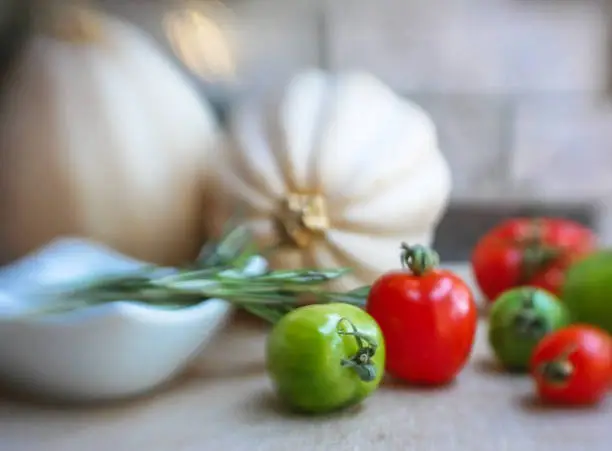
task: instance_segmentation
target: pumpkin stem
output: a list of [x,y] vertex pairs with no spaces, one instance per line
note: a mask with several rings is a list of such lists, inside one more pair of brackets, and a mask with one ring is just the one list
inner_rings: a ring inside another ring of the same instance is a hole
[[403,268],[407,268],[415,275],[419,276],[433,269],[438,265],[440,260],[438,253],[434,250],[425,246],[419,245],[410,246],[405,243],[401,243],[401,263]]
[[290,193],[281,204],[276,216],[276,221],[281,237],[281,244],[286,244],[293,248],[303,249],[308,248],[317,237],[322,235],[327,231],[330,226],[330,221],[328,215],[326,199],[321,195],[314,194]]
[[[337,331],[338,335],[343,336],[349,335],[355,337],[358,346],[358,350],[354,355],[347,359],[342,359],[340,363],[342,367],[347,367],[352,368],[363,382],[371,382],[376,379],[377,373],[376,368],[371,358],[375,355],[377,348],[377,343],[371,338],[358,330],[351,321],[343,317],[337,322]],[[343,322],[347,322],[352,330],[348,331],[340,327]]]
[[536,339],[551,331],[551,325],[541,313],[537,311],[536,306],[535,299],[537,295],[537,289],[528,287],[524,289],[524,296],[522,305],[513,318],[513,325],[518,334],[526,338]]

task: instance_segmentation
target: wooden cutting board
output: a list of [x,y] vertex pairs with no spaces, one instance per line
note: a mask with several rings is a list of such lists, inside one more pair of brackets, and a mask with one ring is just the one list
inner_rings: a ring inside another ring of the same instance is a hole
[[607,402],[594,409],[578,410],[556,410],[541,406],[532,398],[532,385],[528,378],[500,373],[491,362],[486,342],[486,320],[480,321],[477,341],[471,361],[454,385],[440,389],[416,389],[388,381],[361,406],[338,415],[308,418],[288,414],[276,402],[264,370],[264,346],[267,326],[256,320],[241,317],[235,321],[188,373],[170,386],[149,397],[119,404],[83,408],[30,404],[10,398],[0,398],[0,451],[210,451],[228,450],[243,451],[390,450],[445,451],[609,451],[612,440],[612,403]]

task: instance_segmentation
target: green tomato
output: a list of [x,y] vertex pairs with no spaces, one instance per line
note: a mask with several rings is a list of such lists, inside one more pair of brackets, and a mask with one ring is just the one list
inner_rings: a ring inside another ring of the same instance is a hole
[[561,299],[570,312],[574,321],[594,325],[612,333],[612,250],[601,250],[590,255],[573,264],[566,273],[565,280],[561,293]]
[[494,302],[490,312],[488,340],[491,347],[498,361],[508,370],[524,372],[528,369],[529,363],[533,350],[542,338],[549,333],[567,325],[570,323],[568,311],[555,295],[545,290],[531,287],[518,287],[503,292]]
[[308,413],[323,413],[341,409],[359,403],[377,389],[383,376],[385,363],[385,346],[382,333],[374,319],[367,313],[358,307],[342,303],[329,303],[304,306],[288,313],[274,326],[268,338],[266,351],[268,372],[276,392],[282,401],[293,410]]

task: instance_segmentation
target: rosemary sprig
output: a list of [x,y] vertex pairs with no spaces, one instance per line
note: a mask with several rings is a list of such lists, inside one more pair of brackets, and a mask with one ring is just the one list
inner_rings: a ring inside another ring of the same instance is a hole
[[129,300],[168,309],[177,309],[192,306],[212,298],[222,298],[270,322],[275,322],[291,310],[308,303],[343,302],[363,307],[369,286],[346,292],[334,292],[327,289],[328,282],[335,280],[351,271],[347,268],[307,269],[267,271],[257,274],[250,274],[245,271],[254,259],[260,258],[251,235],[244,226],[227,227],[219,241],[206,244],[195,262],[180,268],[162,268],[151,266],[132,273],[95,279],[79,286],[74,286],[55,296],[53,303],[32,311],[33,315],[58,313],[120,300]]

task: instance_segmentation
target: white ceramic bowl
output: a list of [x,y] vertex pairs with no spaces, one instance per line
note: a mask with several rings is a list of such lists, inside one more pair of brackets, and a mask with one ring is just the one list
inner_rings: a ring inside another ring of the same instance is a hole
[[[146,263],[134,260],[100,245],[79,239],[60,239],[11,265],[0,269],[0,382],[28,392],[69,401],[86,401],[107,400],[135,396],[149,391],[168,381],[185,367],[225,323],[233,309],[229,303],[220,299],[208,300],[194,307],[172,310],[152,307],[127,300],[52,315],[20,318],[18,314],[41,299],[39,294],[58,284],[75,282],[92,276],[112,274],[141,267]],[[259,256],[251,261],[246,270],[250,273],[259,273],[266,270],[266,261]]]

